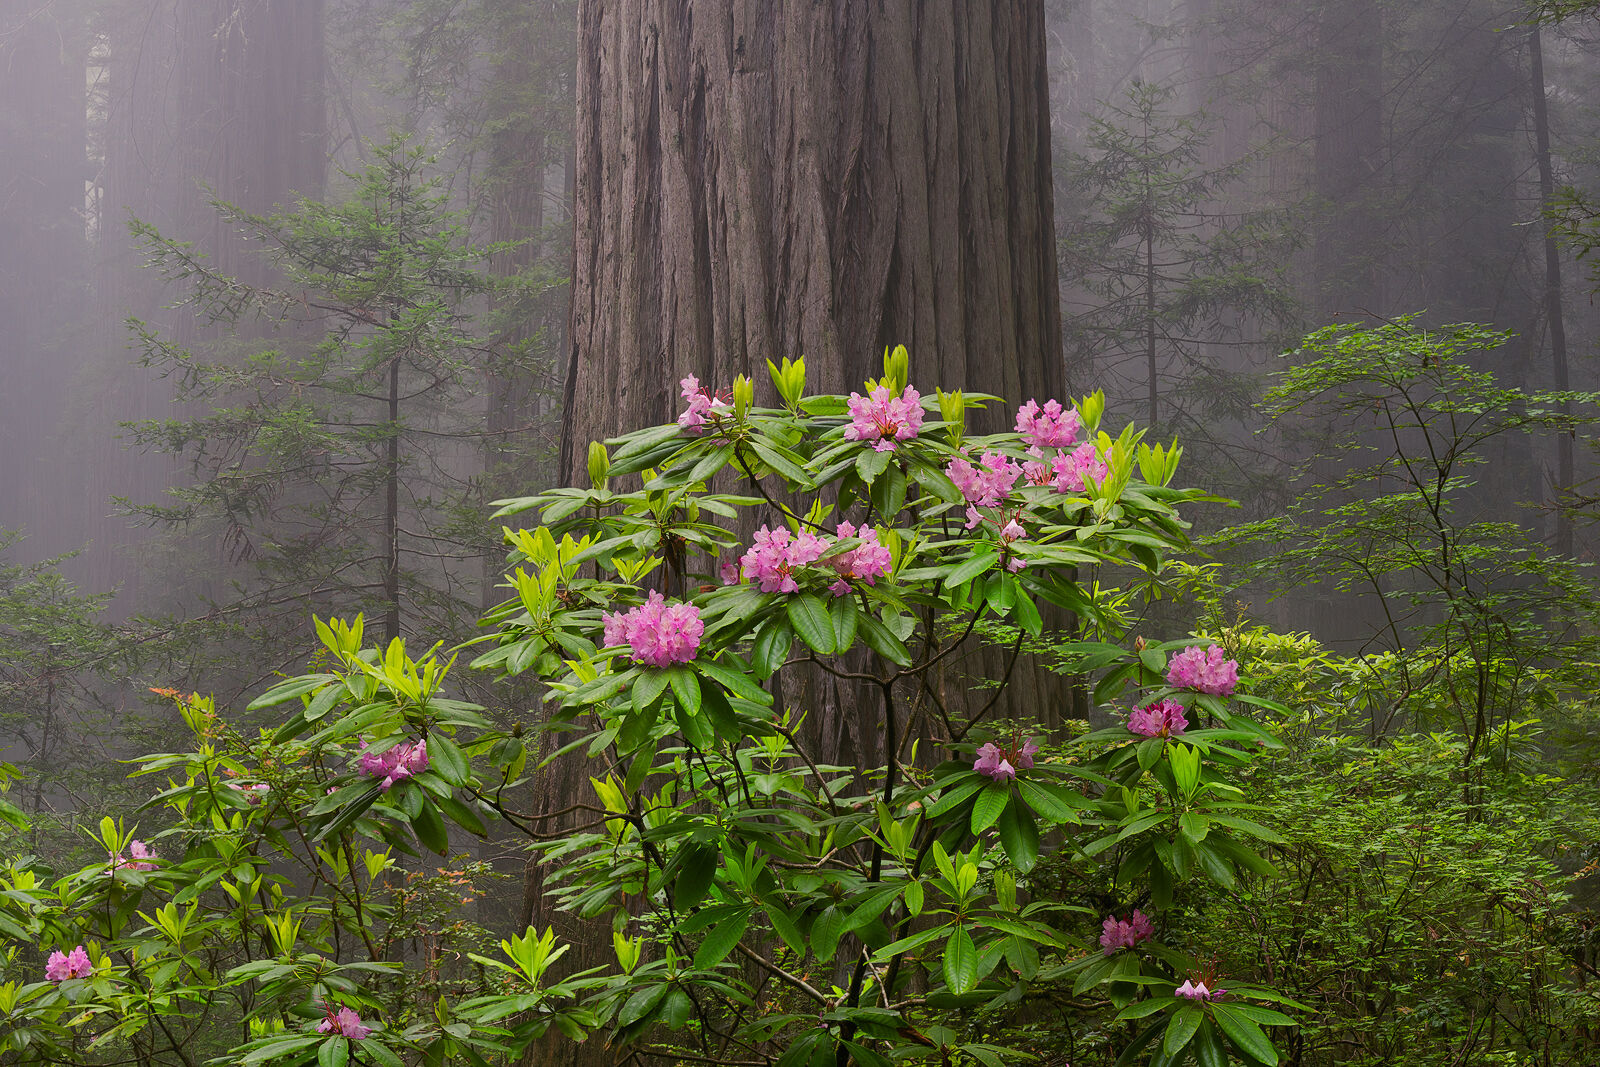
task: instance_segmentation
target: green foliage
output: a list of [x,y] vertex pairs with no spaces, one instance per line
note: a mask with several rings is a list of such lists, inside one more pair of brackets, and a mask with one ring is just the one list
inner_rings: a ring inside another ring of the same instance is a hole
[[303,201],[291,212],[259,217],[219,202],[220,217],[259,242],[274,282],[258,284],[216,271],[188,245],[170,240],[140,222],[132,224],[154,267],[186,290],[182,302],[207,329],[205,344],[179,344],[135,322],[145,364],[174,379],[178,401],[197,415],[135,424],[130,433],[137,445],[188,459],[197,481],[172,491],[171,502],[132,509],[188,538],[207,532],[226,545],[233,563],[231,590],[209,592],[222,610],[209,618],[234,623],[261,663],[282,655],[308,609],[338,605],[383,617],[390,637],[404,628],[460,637],[479,607],[477,574],[490,547],[473,516],[487,427],[477,394],[490,371],[538,379],[542,368],[531,347],[502,345],[481,321],[488,299],[506,300],[533,284],[526,278],[498,278],[487,271],[489,259],[506,247],[475,245],[448,204],[423,150],[401,138],[377,147],[343,204]]
[[[1377,742],[1364,735],[1371,703],[1393,701],[1411,685],[1398,656],[1335,656],[1304,635],[1285,637],[1257,629],[1227,636],[1249,663],[1255,689],[1297,709],[1276,731],[1285,743],[1252,765],[1242,786],[1287,840],[1277,862],[1285,876],[1215,900],[1189,921],[1208,942],[1227,946],[1220,964],[1233,973],[1270,975],[1277,988],[1314,1008],[1292,1040],[1297,1062],[1309,1065],[1578,1063],[1592,1060],[1596,1008],[1580,972],[1593,950],[1586,915],[1571,900],[1593,855],[1597,808],[1593,774],[1549,759],[1550,724],[1524,719],[1497,732],[1494,745],[1469,755],[1469,739],[1450,733],[1395,733]],[[1568,689],[1553,716],[1567,716],[1593,702],[1589,693]]]
[[[596,485],[507,502],[502,515],[540,510],[547,526],[511,532],[513,598],[496,611],[479,668],[541,677],[563,745],[551,759],[586,759],[594,798],[568,797],[581,820],[563,830],[514,804],[541,766],[539,737],[494,729],[476,707],[444,695],[449,664],[434,651],[414,659],[400,640],[369,648],[363,621],[317,623],[325,670],[280,682],[245,710],[281,709],[275,730],[235,734],[199,696],[177,701],[197,740],[191,751],[144,758],[140,773],[166,779],[154,867],[120,862],[135,831],[107,818],[98,837],[110,860],[58,877],[22,858],[5,869],[0,922],[21,947],[88,948],[93,974],[42,983],[30,948],[12,954],[0,1039],[16,1059],[83,1063],[129,1055],[147,1063],[189,1061],[204,1041],[243,1064],[506,1062],[553,1028],[663,1062],[736,1056],[776,1064],[1017,1059],[999,1028],[1032,990],[1071,981],[1081,1019],[1130,1030],[1129,1059],[1159,1037],[1154,1063],[1277,1063],[1264,1027],[1289,1025],[1271,988],[1228,980],[1225,1000],[1188,998],[1187,981],[1217,979],[1174,932],[1106,952],[1077,938],[1102,912],[1036,892],[1043,861],[1115,887],[1118,901],[1154,909],[1209,883],[1236,890],[1273,870],[1260,850],[1277,837],[1247,815],[1236,780],[1273,738],[1221,692],[1174,690],[1166,679],[1168,645],[1078,644],[1073,654],[1105,671],[1103,693],[1183,702],[1196,729],[1180,738],[1105,731],[1041,754],[1026,725],[913,719],[913,696],[927,672],[970,641],[984,618],[1042,634],[1041,600],[1074,613],[1102,638],[1116,636],[1075,569],[1109,564],[1154,573],[1185,537],[1176,506],[1200,494],[1169,486],[1175,453],[1150,449],[1132,427],[1089,443],[1105,472],[1071,492],[1025,478],[968,527],[965,500],[947,475],[955,440],[1020,461],[1029,457],[1017,434],[965,437],[964,410],[996,398],[942,393],[937,421],[885,451],[853,438],[847,397],[803,395],[804,364],[777,369],[788,407],[756,409],[742,383],[695,435],[673,425],[631,433],[590,458]],[[562,907],[611,931],[616,963],[567,972],[553,931],[526,930],[502,942],[499,957],[439,928],[450,913],[416,905],[400,857],[451,853],[453,834],[482,835],[496,819],[526,834]],[[855,685],[886,743],[851,767],[822,762],[801,708],[777,706],[772,692],[803,671]],[[743,581],[722,585],[711,577],[742,550],[722,524],[753,508],[827,544],[821,555],[767,577],[747,559]],[[678,622],[699,646],[653,661],[645,642],[618,645],[619,614],[645,601],[645,579],[674,595]],[[371,1034],[330,1033],[336,1006],[360,1012]],[[744,475],[747,496],[707,488],[722,468]],[[247,1029],[225,1039],[207,1028],[208,1018],[243,1017]],[[904,350],[886,354],[885,382],[906,380]],[[855,529],[826,528],[833,515],[858,517]],[[472,959],[477,972],[443,965],[444,957]],[[1078,412],[1097,425],[1097,399]]]
[[1216,545],[1266,545],[1272,553],[1252,568],[1256,578],[1284,591],[1327,583],[1340,592],[1364,597],[1383,620],[1371,647],[1404,654],[1393,661],[1407,683],[1388,706],[1374,708],[1373,729],[1381,733],[1396,715],[1419,725],[1454,727],[1469,741],[1463,758],[1469,763],[1492,733],[1519,714],[1529,669],[1548,660],[1556,641],[1582,649],[1593,629],[1591,588],[1575,564],[1550,557],[1525,525],[1481,518],[1478,474],[1490,466],[1505,439],[1538,432],[1570,433],[1593,422],[1597,394],[1533,392],[1503,387],[1490,374],[1472,369],[1468,360],[1505,342],[1505,335],[1468,324],[1427,330],[1406,318],[1370,330],[1348,325],[1324,328],[1307,337],[1292,368],[1266,398],[1274,416],[1297,413],[1331,429],[1320,453],[1347,457],[1342,469],[1307,488],[1281,516],[1223,531],[1212,540]]
[[1222,206],[1253,160],[1214,167],[1205,164],[1212,131],[1203,115],[1173,115],[1173,89],[1137,81],[1122,102],[1107,105],[1090,127],[1085,152],[1069,165],[1068,210],[1060,240],[1062,282],[1068,295],[1063,307],[1069,350],[1083,355],[1097,380],[1104,380],[1119,410],[1137,410],[1152,427],[1175,433],[1204,454],[1205,471],[1232,485],[1248,485],[1264,464],[1239,460],[1248,442],[1228,439],[1224,426],[1250,415],[1258,388],[1239,356],[1253,344],[1269,346],[1299,324],[1298,310],[1280,266],[1295,242],[1284,218],[1263,213],[1230,213]]

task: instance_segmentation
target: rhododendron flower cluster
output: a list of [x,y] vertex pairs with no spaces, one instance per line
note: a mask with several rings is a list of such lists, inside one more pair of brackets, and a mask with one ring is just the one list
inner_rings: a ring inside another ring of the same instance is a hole
[[1087,479],[1092,478],[1097,485],[1109,475],[1109,467],[1098,455],[1095,445],[1091,442],[1087,442],[1070,453],[1058,453],[1051,462],[1050,478],[1057,492],[1083,492],[1087,486]]
[[1231,659],[1226,659],[1223,651],[1218,645],[1203,649],[1198,646],[1191,646],[1175,654],[1168,663],[1167,682],[1175,688],[1186,688],[1213,695],[1228,696],[1234,692],[1238,679],[1238,663]]
[[1180,735],[1186,730],[1188,723],[1183,706],[1176,701],[1165,699],[1137,708],[1128,715],[1127,727],[1130,732],[1147,737],[1163,737]]
[[1153,924],[1150,918],[1136,908],[1126,920],[1120,920],[1114,915],[1107,916],[1103,924],[1103,932],[1099,940],[1105,955],[1109,956],[1122,949],[1131,949],[1153,936]]
[[678,425],[688,433],[699,434],[708,417],[714,419],[731,407],[730,403],[702,388],[696,376],[690,375],[680,380],[681,396],[688,403],[688,407],[678,418]]
[[270,786],[266,783],[249,783],[227,782],[228,789],[247,794],[247,799],[251,805],[259,805],[264,797],[270,790]]
[[1081,425],[1077,412],[1063,407],[1056,399],[1048,400],[1041,408],[1035,400],[1031,399],[1019,408],[1014,429],[1030,446],[1063,448],[1075,445]]
[[[969,505],[969,521],[976,513],[971,506],[995,507],[1000,505],[1022,474],[1022,468],[1000,452],[988,451],[981,454],[976,466],[966,456],[958,455],[947,464],[945,472]],[[977,523],[970,520],[966,528],[970,529]]]
[[327,1008],[326,1018],[318,1024],[317,1030],[322,1033],[335,1033],[352,1040],[363,1040],[371,1034],[371,1028],[364,1025],[358,1013],[351,1008],[342,1007],[337,1012]]
[[414,743],[403,742],[395,745],[380,754],[363,752],[360,758],[361,769],[366,775],[381,779],[381,788],[386,792],[397,782],[423,772],[430,766],[425,738]]
[[651,590],[646,603],[623,613],[604,614],[604,641],[607,646],[628,645],[630,659],[656,668],[691,662],[696,656],[705,627],[697,607],[681,602],[668,603],[660,593]]
[[52,953],[46,961],[45,976],[48,981],[59,982],[70,979],[91,977],[93,970],[93,966],[89,959],[84,946],[80,944],[68,953],[63,953],[58,950]]
[[875,585],[876,579],[888,575],[892,565],[892,556],[888,548],[879,542],[877,529],[870,527],[858,527],[848,522],[840,522],[836,530],[839,539],[857,538],[861,542],[856,548],[836,555],[828,561],[840,577],[828,588],[836,597],[848,593],[850,588],[847,580],[863,580],[869,585]]
[[1205,981],[1195,982],[1187,980],[1173,992],[1177,996],[1199,1001],[1213,1001],[1218,999],[1227,991],[1220,987],[1210,989]]
[[803,531],[797,537],[784,525],[773,529],[764,526],[754,534],[752,546],[741,559],[740,564],[743,573],[758,584],[763,593],[793,593],[800,588],[792,574],[798,568],[815,563],[827,552],[829,544],[811,531]]
[[157,858],[152,850],[142,842],[136,839],[129,842],[129,850],[132,856],[131,860],[119,854],[113,855],[111,859],[112,870],[119,870],[124,869],[143,872],[156,869],[156,864],[150,861]]
[[881,385],[871,390],[868,397],[852,392],[847,405],[852,422],[844,431],[844,439],[872,442],[876,451],[892,451],[897,443],[917,436],[923,420],[919,392],[913,387],[907,385],[897,398],[887,386]]
[[1014,748],[1002,748],[991,742],[979,747],[972,769],[999,782],[1014,780],[1018,769],[1031,769],[1034,764],[1034,756],[1039,750],[1039,746],[1029,738]]

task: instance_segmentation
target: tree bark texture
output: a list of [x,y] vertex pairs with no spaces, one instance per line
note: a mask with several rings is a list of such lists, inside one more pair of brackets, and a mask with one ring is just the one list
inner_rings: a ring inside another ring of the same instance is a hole
[[911,350],[914,382],[995,392],[1013,402],[1061,388],[1042,4],[1036,2],[944,5],[859,0],[773,5],[756,0],[587,2],[580,10],[574,294],[562,471],[569,482],[582,478],[587,442],[676,416],[679,378],[691,373],[719,389],[743,372],[767,388],[764,359],[805,355],[812,389],[851,389],[880,370],[883,347],[903,342]]
[[[913,382],[997,393],[1010,402],[1060,395],[1063,388],[1048,127],[1048,86],[1041,4],[978,3],[955,6],[849,1],[776,7],[753,0],[713,3],[631,0],[580,7],[575,268],[561,468],[569,485],[584,482],[587,442],[676,417],[679,379],[690,374],[719,389],[743,372],[768,391],[764,360],[805,355],[811,390],[849,391],[880,371],[884,347],[904,342],[911,350]],[[857,715],[854,697],[823,684],[830,693],[804,700],[825,759],[842,752],[869,763],[883,754],[876,710]],[[1011,696],[998,712],[1050,718],[1066,698],[1060,680],[1026,657],[1011,673]],[[987,700],[958,670],[917,693],[960,715]],[[1010,656],[990,655],[964,669],[994,677],[1009,667]],[[977,415],[978,430],[1008,429],[1005,405]]]
[[[1009,403],[976,416],[977,432],[1008,428],[1011,406],[1030,397],[1061,396],[1064,386],[1057,287],[1042,0],[925,5],[912,0],[843,0],[775,5],[761,0],[594,0],[579,7],[573,300],[560,471],[567,484],[586,484],[586,443],[674,418],[680,407],[678,379],[690,374],[721,390],[742,372],[757,382],[758,402],[774,403],[763,361],[805,356],[810,391],[850,391],[880,372],[886,346],[908,345],[914,384],[997,393]],[[807,728],[825,761],[882,765],[885,728],[878,700],[819,676],[783,698],[808,710]],[[976,709],[990,694],[970,688],[970,672],[998,676],[1010,659],[997,651],[913,693],[909,681],[896,694],[906,702],[940,699],[956,714]],[[1068,695],[1063,681],[1025,658],[1012,672],[1012,699],[996,711],[1058,717]],[[557,810],[588,787],[584,767],[551,768],[543,810]],[[534,922],[557,920],[529,883]],[[927,732],[901,718],[900,737]]]

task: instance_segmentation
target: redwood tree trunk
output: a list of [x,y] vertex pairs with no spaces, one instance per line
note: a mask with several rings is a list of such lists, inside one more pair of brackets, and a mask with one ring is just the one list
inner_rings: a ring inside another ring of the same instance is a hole
[[[1042,1],[921,4],[913,0],[843,0],[775,5],[762,0],[614,0],[582,3],[579,16],[573,300],[560,471],[568,484],[584,484],[587,442],[676,417],[679,379],[691,373],[718,390],[745,372],[773,404],[763,361],[804,355],[812,391],[850,391],[881,370],[884,347],[904,343],[912,354],[912,381],[927,393],[936,385],[1000,394],[1010,403],[981,416],[979,431],[1007,428],[1011,404],[1061,395],[1064,383],[1057,290]],[[784,695],[807,706],[824,761],[875,761],[883,748],[879,706],[821,683],[814,692]],[[1058,714],[1068,699],[1064,682],[1026,660],[1013,671],[1010,707],[1030,716]],[[949,675],[925,693],[961,715],[988,695]],[[546,776],[552,808],[589,786],[579,766]],[[998,675],[1007,657],[987,656],[968,669]],[[555,920],[541,902],[535,922]]]

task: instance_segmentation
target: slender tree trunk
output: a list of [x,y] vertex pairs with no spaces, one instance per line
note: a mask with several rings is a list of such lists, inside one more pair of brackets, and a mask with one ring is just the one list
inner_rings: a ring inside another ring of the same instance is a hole
[[401,358],[397,355],[390,359],[388,379],[388,438],[387,445],[384,524],[385,550],[384,595],[386,605],[384,625],[384,640],[386,644],[401,636],[399,502],[400,460],[400,442],[399,415]]
[[[1560,255],[1553,227],[1547,217],[1544,221],[1543,245],[1545,264],[1544,293],[1550,342],[1554,388],[1559,392],[1570,389],[1562,291],[1562,277]],[[1541,212],[1549,212],[1554,199],[1554,183],[1540,25],[1529,27],[1528,40],[1531,70],[1532,112],[1535,131]],[[1559,556],[1571,557],[1573,550],[1573,522],[1563,499],[1572,491],[1574,476],[1573,435],[1563,432],[1556,437],[1557,465],[1554,489],[1556,535],[1554,549]],[[1570,414],[1570,404],[1563,400],[1561,408],[1563,414]]]

